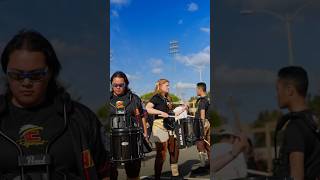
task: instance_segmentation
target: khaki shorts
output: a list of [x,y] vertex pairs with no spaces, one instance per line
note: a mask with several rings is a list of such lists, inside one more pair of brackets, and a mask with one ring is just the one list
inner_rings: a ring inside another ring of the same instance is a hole
[[169,135],[174,135],[175,138],[176,136],[174,132],[175,131],[168,131],[165,127],[164,129],[163,123],[163,119],[155,119],[153,122],[152,131],[152,135],[150,139],[150,141],[155,142],[167,142],[169,138]]

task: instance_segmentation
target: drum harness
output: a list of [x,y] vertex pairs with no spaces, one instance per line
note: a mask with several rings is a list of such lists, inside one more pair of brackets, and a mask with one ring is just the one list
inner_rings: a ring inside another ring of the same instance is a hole
[[[20,176],[18,176],[14,177],[14,180],[50,180],[50,166],[52,162],[52,158],[49,153],[51,147],[53,143],[59,139],[66,131],[69,123],[69,119],[67,117],[67,113],[66,104],[64,101],[63,106],[63,110],[64,124],[63,128],[59,131],[53,136],[52,140],[48,141],[47,145],[45,149],[45,153],[43,154],[29,155],[25,155],[21,147],[13,140],[9,137],[2,131],[0,129],[0,136],[1,136],[15,146],[19,153],[18,160],[18,165],[20,168]],[[46,173],[37,173],[25,174],[25,168],[27,167],[31,167],[34,166],[45,166],[46,168]],[[64,176],[64,180],[68,179],[67,178],[66,176],[67,175],[62,172],[57,171],[57,173],[59,173]],[[12,118],[12,114],[10,114],[10,118]],[[65,101],[65,96],[64,99]]]
[[[134,98],[133,97],[132,93],[130,91],[129,93],[129,102],[124,108],[124,115],[126,111],[126,108],[132,103]],[[143,139],[143,143],[146,148],[147,146],[148,152],[149,152],[153,151],[152,150],[147,143],[145,139]],[[135,112],[136,120],[137,125],[140,127],[141,127],[141,125],[139,121],[140,119],[139,115]],[[115,106],[110,102],[110,104],[116,111],[116,115],[120,115],[118,113],[118,108]],[[110,97],[110,101],[112,98],[112,94]],[[130,122],[132,118],[131,117],[130,115]],[[131,127],[131,124],[130,125]]]
[[[133,97],[131,96],[133,96],[131,92],[129,92],[129,102],[124,108],[124,113],[125,115],[126,109],[133,101]],[[116,115],[118,115],[118,108],[115,106],[110,102],[110,104],[116,111]],[[136,121],[138,122],[136,122],[139,127],[141,125],[139,121],[140,118],[137,117],[139,116],[135,114],[136,116]],[[112,98],[112,94],[110,97],[110,101]],[[130,117],[130,122],[131,120],[131,115]],[[131,127],[131,124],[130,125]]]

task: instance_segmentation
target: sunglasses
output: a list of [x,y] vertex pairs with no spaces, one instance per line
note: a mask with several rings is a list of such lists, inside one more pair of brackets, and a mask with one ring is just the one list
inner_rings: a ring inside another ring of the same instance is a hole
[[21,82],[25,79],[28,79],[33,82],[38,82],[44,80],[44,79],[48,73],[48,69],[46,66],[46,68],[35,70],[28,72],[24,72],[17,70],[9,70],[7,71],[7,75],[10,79],[15,80]]
[[121,87],[119,88],[123,88],[127,85],[124,83],[118,84],[114,83],[112,85],[113,88]]

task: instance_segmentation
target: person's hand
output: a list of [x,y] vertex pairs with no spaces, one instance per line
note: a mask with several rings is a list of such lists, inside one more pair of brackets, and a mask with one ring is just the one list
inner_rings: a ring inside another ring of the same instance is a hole
[[185,103],[184,105],[184,109],[187,110],[189,109],[189,107],[188,103]]
[[244,151],[247,148],[248,144],[248,143],[246,135],[244,133],[240,133],[237,137],[233,144],[232,151],[232,153],[233,155],[237,155]]
[[169,116],[169,114],[164,112],[160,112],[162,113],[158,116],[165,118],[168,118]]
[[143,134],[144,137],[147,141],[148,137],[148,136],[146,132],[144,133]]

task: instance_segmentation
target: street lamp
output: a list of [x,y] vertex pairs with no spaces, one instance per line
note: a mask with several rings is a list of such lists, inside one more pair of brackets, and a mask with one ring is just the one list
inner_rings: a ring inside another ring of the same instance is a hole
[[285,23],[286,27],[287,37],[288,43],[289,65],[294,65],[293,46],[292,36],[291,27],[294,20],[301,11],[312,3],[315,0],[310,0],[298,8],[294,13],[290,14],[287,13],[284,15],[281,14],[270,10],[244,10],[240,11],[240,14],[243,15],[253,15],[257,13],[262,13],[271,15],[278,19],[279,19]]

